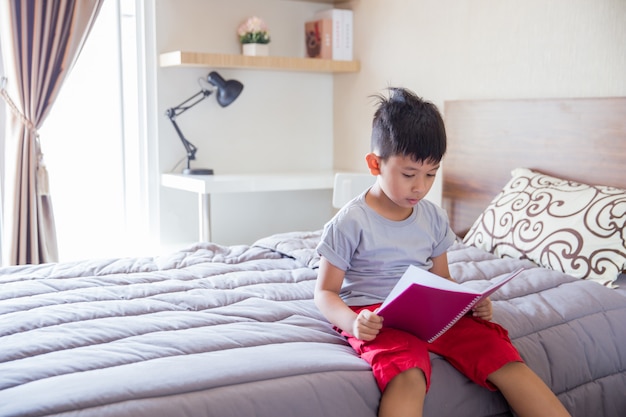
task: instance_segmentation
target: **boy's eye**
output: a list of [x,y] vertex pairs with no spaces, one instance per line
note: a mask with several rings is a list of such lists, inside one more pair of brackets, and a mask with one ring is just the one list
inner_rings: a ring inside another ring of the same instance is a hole
[[407,178],[410,178],[414,177],[414,174],[409,174],[403,173],[402,175]]

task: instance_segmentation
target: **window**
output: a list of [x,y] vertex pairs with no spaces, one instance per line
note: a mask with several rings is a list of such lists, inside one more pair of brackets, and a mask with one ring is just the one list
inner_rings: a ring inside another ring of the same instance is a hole
[[141,125],[143,111],[140,96],[142,79],[139,69],[136,5],[135,0],[105,1],[77,62],[66,80],[51,111],[40,130],[41,143],[48,172],[56,225],[60,261],[80,259],[139,255],[152,249],[145,242],[148,228],[145,214],[147,188],[145,182],[145,150]]

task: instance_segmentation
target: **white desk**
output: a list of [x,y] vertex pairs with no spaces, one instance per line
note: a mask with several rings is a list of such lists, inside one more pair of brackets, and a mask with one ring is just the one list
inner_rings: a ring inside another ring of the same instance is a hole
[[194,175],[172,174],[161,174],[161,185],[166,187],[193,192],[198,194],[199,225],[200,231],[199,235],[200,241],[211,241],[210,220],[210,194],[221,193],[262,192],[332,189],[335,175],[334,171],[325,171],[321,172],[266,174],[229,175]]

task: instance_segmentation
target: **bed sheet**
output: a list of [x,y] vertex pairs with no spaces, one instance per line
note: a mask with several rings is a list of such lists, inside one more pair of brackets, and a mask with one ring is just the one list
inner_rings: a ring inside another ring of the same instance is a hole
[[[367,364],[358,357],[317,310],[312,299],[318,257],[315,251],[320,231],[274,235],[247,246],[223,247],[208,242],[165,257],[99,260],[59,264],[0,268],[0,416],[257,416],[284,415],[313,416],[375,416],[380,395]],[[622,295],[601,286],[535,267],[527,261],[494,259],[490,254],[459,244],[449,251],[451,273],[464,285],[480,287],[522,265],[530,268],[493,295],[495,319],[509,329],[513,341],[529,365],[548,382],[574,416],[600,415],[618,417],[626,410],[626,335],[622,327],[626,319],[626,304]],[[459,416],[459,409],[472,416],[511,415],[502,395],[474,385],[434,354],[432,387],[426,398],[424,416]]]

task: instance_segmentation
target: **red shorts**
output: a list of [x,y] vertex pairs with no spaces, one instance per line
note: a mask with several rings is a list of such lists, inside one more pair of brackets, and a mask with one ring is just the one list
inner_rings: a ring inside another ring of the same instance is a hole
[[[524,362],[509,338],[507,331],[498,324],[467,315],[462,318],[446,332],[431,343],[425,342],[411,334],[400,330],[384,327],[374,340],[368,342],[360,340],[342,331],[342,333],[356,352],[370,364],[381,392],[392,379],[401,372],[413,368],[421,368],[426,378],[427,390],[430,386],[431,368],[429,351],[442,356],[453,366],[472,381],[491,390],[496,390],[495,386],[486,380],[489,375],[509,362]],[[381,305],[351,307],[356,312],[366,309],[373,311]]]

